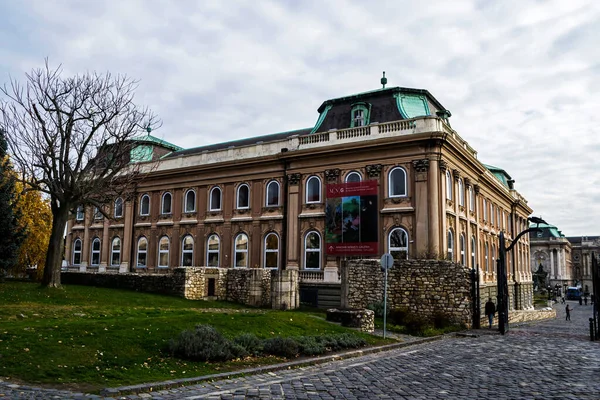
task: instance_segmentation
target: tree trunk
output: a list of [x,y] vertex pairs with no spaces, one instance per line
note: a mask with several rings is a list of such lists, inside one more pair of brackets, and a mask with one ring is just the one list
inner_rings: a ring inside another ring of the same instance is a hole
[[52,210],[53,218],[52,227],[46,259],[45,267],[42,282],[42,286],[59,288],[61,285],[61,276],[62,258],[64,247],[64,234],[69,212],[68,206],[64,205],[56,206],[57,201],[52,200]]

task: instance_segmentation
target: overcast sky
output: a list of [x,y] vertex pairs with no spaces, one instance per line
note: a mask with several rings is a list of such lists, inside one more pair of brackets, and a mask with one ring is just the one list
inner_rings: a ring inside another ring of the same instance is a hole
[[141,80],[136,100],[151,107],[163,120],[163,127],[153,134],[184,148],[314,126],[320,104],[328,99],[379,88],[380,73],[385,70],[389,85],[427,89],[452,113],[451,126],[478,151],[479,161],[503,168],[516,180],[515,187],[525,197],[537,216],[558,227],[566,236],[600,235],[600,139],[600,2],[592,0],[528,1],[337,1],[333,0],[243,1],[192,1],[110,0],[104,1],[0,0],[0,83],[24,78],[24,73],[42,65],[46,56],[52,65],[62,64],[66,75],[92,70],[122,73]]

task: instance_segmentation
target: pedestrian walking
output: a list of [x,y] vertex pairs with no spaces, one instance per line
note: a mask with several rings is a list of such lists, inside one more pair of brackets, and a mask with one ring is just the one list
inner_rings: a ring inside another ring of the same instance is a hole
[[588,300],[587,296],[584,296],[584,303],[587,307]]
[[567,304],[565,311],[566,311],[566,321],[571,321],[570,315],[570,311],[574,310]]
[[496,311],[496,307],[491,298],[489,298],[485,305],[485,313],[488,318],[489,324],[489,329],[493,328],[492,327],[494,316]]
[[582,302],[582,298],[580,295],[579,300],[579,305],[583,305]]

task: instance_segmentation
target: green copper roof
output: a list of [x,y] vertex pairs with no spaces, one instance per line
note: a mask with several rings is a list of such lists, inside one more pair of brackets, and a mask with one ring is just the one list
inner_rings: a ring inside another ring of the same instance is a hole
[[422,95],[410,94],[398,93],[394,95],[396,99],[398,109],[400,113],[404,118],[408,119],[417,117],[422,116],[430,116],[430,111],[428,106],[426,97]]
[[175,151],[182,150],[182,148],[171,143],[165,141],[153,136],[148,134],[143,136],[133,137],[132,140],[142,142],[150,143],[155,144],[168,149]]
[[501,169],[501,168],[485,164],[483,164],[504,186],[508,188],[509,186],[507,181],[512,179],[505,170]]
[[530,222],[529,227],[536,227],[542,229],[543,237],[555,237],[559,238],[564,236],[561,231],[556,228],[558,227],[553,226],[553,225],[540,223],[540,224],[531,223]]

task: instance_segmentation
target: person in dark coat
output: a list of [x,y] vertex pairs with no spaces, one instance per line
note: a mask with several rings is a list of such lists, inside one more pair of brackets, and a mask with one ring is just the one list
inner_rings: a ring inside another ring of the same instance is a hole
[[485,314],[488,318],[489,322],[489,327],[491,330],[492,326],[494,317],[496,311],[496,307],[491,298],[489,298],[485,305]]
[[570,311],[574,310],[567,304],[565,311],[566,311],[566,319],[567,321],[571,321],[570,315]]

